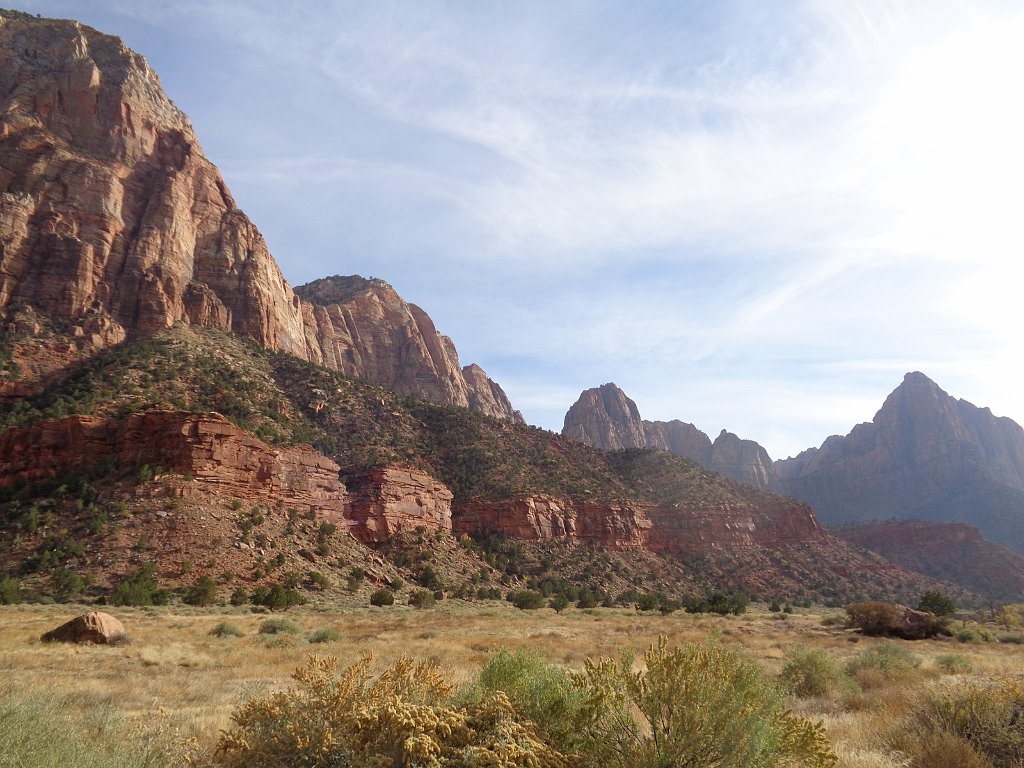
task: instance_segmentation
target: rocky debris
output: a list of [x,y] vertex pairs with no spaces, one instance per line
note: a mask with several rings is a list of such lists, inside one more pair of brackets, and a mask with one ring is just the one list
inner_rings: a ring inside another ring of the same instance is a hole
[[846,541],[877,553],[901,567],[958,585],[970,591],[1007,602],[1024,601],[1024,555],[984,539],[977,528],[961,523],[947,523],[919,520],[893,520],[837,528],[831,532]]
[[706,434],[693,425],[677,420],[666,422],[642,420],[635,402],[612,382],[597,388],[586,390],[566,414],[562,435],[604,450],[615,450],[627,448],[651,448],[670,451],[736,481],[764,490],[773,486],[776,480],[774,465],[766,450],[754,441],[742,439],[724,429],[713,444]]
[[45,642],[61,642],[107,644],[123,644],[130,641],[122,623],[114,617],[104,612],[92,612],[77,617],[42,635],[41,640]]
[[382,541],[397,533],[420,529],[452,532],[452,492],[443,484],[424,473],[414,469],[395,467],[389,467],[373,471],[350,484],[352,497],[349,512],[351,519],[351,534],[364,543]]
[[499,387],[474,370],[472,383],[466,381],[452,341],[438,333],[425,311],[403,301],[386,282],[356,278],[327,278],[334,283],[293,290],[286,282],[256,226],[238,209],[216,167],[205,157],[187,117],[171,103],[145,59],[127,49],[120,40],[77,23],[0,12],[0,209],[0,311],[27,308],[73,328],[77,345],[91,351],[122,342],[128,335],[183,323],[243,333],[260,344],[408,394],[446,404],[472,406],[496,418],[515,418]]
[[994,416],[989,410],[951,397],[923,374],[912,371],[890,395],[870,423],[857,425],[846,437],[831,436],[819,449],[802,453],[794,459],[776,462],[779,479],[777,489],[810,503],[824,522],[837,524],[898,517],[963,522],[977,526],[987,539],[1024,553],[1024,429],[1011,420]]

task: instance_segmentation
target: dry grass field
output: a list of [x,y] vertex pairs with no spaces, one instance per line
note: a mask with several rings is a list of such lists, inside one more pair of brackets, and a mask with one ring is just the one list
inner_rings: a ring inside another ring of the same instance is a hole
[[[741,650],[759,662],[768,677],[776,678],[795,651],[812,648],[842,669],[874,648],[905,650],[914,655],[911,666],[892,670],[869,665],[852,673],[853,679],[822,694],[790,699],[795,712],[823,722],[843,768],[879,768],[919,764],[897,750],[899,723],[918,709],[921,695],[970,680],[1024,682],[1024,645],[993,642],[962,643],[950,638],[910,642],[861,638],[827,617],[841,615],[837,610],[800,609],[789,615],[754,609],[739,617],[645,613],[624,609],[518,611],[506,603],[467,603],[449,599],[426,611],[403,606],[332,609],[324,606],[307,606],[271,616],[234,608],[192,609],[181,606],[111,609],[132,636],[131,644],[114,647],[40,643],[39,635],[89,608],[69,605],[0,606],[0,732],[13,710],[43,702],[50,717],[65,718],[72,729],[103,731],[109,739],[131,742],[130,736],[154,743],[161,738],[196,744],[200,752],[211,749],[236,706],[254,694],[287,686],[292,672],[312,654],[336,656],[345,665],[370,652],[385,665],[403,655],[437,661],[459,685],[473,682],[489,657],[499,648],[522,648],[540,652],[551,662],[578,671],[587,657],[619,656],[624,649],[642,651],[663,636],[673,645],[717,636],[723,645]],[[260,634],[263,621],[283,618],[297,625],[297,633]],[[227,621],[242,634],[215,637],[210,631]],[[970,763],[954,756],[950,762],[931,765],[1000,765],[999,761]],[[4,750],[0,733],[0,767],[19,765]],[[105,713],[97,726],[96,713]]]

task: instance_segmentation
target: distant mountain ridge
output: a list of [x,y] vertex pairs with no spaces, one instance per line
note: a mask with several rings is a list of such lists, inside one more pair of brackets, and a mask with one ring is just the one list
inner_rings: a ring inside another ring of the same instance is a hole
[[1024,553],[1024,429],[1010,418],[994,416],[990,410],[950,396],[923,373],[911,371],[889,396],[871,422],[858,425],[846,436],[831,436],[818,448],[811,448],[791,458],[773,462],[762,446],[723,430],[714,443],[696,427],[681,421],[651,422],[642,420],[636,404],[613,383],[585,391],[566,414],[562,435],[608,450],[632,447],[650,447],[675,453],[740,482],[788,495],[810,504],[826,526],[893,518],[967,523],[978,528],[988,540]]
[[735,480],[763,490],[771,489],[776,480],[774,465],[766,450],[754,441],[742,439],[724,429],[713,443],[709,436],[692,424],[676,420],[667,422],[642,420],[635,402],[613,383],[607,383],[599,387],[585,390],[566,414],[562,435],[605,450],[629,448],[652,448],[668,451]]
[[775,464],[779,478],[777,490],[810,503],[827,525],[893,517],[964,522],[978,527],[988,539],[1024,553],[1024,429],[1009,418],[994,416],[990,410],[950,396],[924,374],[912,371],[888,397],[871,422],[858,425],[845,437],[830,436],[821,446]]

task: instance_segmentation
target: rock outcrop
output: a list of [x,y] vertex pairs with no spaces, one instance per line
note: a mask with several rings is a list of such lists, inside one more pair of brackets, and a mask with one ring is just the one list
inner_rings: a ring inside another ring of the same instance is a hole
[[613,383],[609,383],[584,391],[565,416],[562,435],[605,450],[648,447],[646,431],[635,402]]
[[495,533],[526,540],[569,538],[612,549],[643,548],[657,553],[679,555],[716,547],[737,548],[756,546],[768,547],[823,539],[825,534],[808,506],[781,498],[756,505],[647,504],[633,503],[606,504],[546,497],[528,497],[514,500],[490,501],[473,500],[458,505],[452,522],[455,532],[473,535]]
[[456,533],[474,535],[497,534],[527,540],[566,538],[615,549],[623,549],[646,546],[652,525],[648,515],[650,505],[632,503],[604,504],[540,496],[501,500],[472,500],[458,505],[453,524]]
[[894,520],[883,522],[868,523],[834,529],[833,534],[853,544],[875,552],[901,567],[961,586],[969,591],[1007,602],[1024,601],[1024,555],[984,539],[978,528],[961,523],[945,523],[921,520]]
[[634,401],[612,382],[597,388],[586,390],[566,414],[562,435],[604,450],[615,450],[627,448],[650,448],[669,451],[737,481],[766,491],[777,482],[774,465],[766,450],[756,442],[742,439],[724,429],[713,443],[707,435],[692,424],[674,420],[668,422],[643,420]]
[[[41,421],[27,427],[9,429],[0,436],[0,488],[31,484],[60,477],[69,471],[90,472],[103,465],[126,470],[142,466],[161,467],[189,477],[224,497],[262,503],[279,502],[299,510],[311,510],[330,520],[348,520],[349,499],[336,463],[307,446],[272,447],[215,413],[201,414],[172,411],[149,411],[114,420],[90,416],[78,416]],[[187,496],[189,486],[185,483],[180,492]]]
[[42,635],[40,639],[44,642],[62,642],[104,644],[123,644],[130,641],[122,623],[110,614],[103,612],[91,612],[77,617]]
[[352,502],[350,506],[351,531],[358,540],[365,542],[376,542],[385,540],[394,534],[418,529],[452,531],[452,493],[446,486],[420,471],[402,467],[389,467],[373,471],[351,484]]
[[[3,10],[0,15],[0,309],[9,315],[27,307],[59,324],[71,326],[85,352],[122,342],[129,334],[184,323],[228,330],[248,336],[259,343],[391,388],[400,393],[477,409],[502,419],[515,416],[500,388],[475,369],[472,384],[463,375],[453,343],[436,331],[428,316],[379,281],[362,281],[361,289],[339,294],[336,285],[310,285],[297,292],[287,284],[258,230],[237,206],[215,166],[204,155],[188,119],[163,93],[160,82],[143,57],[127,49],[120,40],[74,22],[42,19]],[[330,278],[357,284],[362,278]]]
[[832,436],[818,449],[775,464],[779,477],[777,489],[812,504],[823,522],[835,524],[897,517],[964,522],[978,527],[986,538],[1024,553],[1024,430],[1011,419],[996,417],[988,410],[951,397],[920,372],[908,373],[899,387],[891,393],[871,423],[859,424],[845,437]]

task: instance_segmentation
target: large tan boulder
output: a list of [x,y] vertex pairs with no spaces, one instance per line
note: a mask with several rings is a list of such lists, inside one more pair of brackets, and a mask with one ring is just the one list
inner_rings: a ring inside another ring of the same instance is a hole
[[121,622],[109,614],[102,612],[92,612],[77,617],[54,629],[42,635],[43,642],[66,642],[108,644],[120,644],[131,642]]

